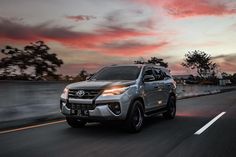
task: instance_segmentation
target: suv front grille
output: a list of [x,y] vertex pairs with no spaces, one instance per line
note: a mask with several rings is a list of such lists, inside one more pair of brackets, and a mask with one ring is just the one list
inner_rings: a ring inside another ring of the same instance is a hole
[[[91,90],[85,89],[87,90],[79,89],[70,89],[68,95],[69,98],[80,99],[93,99],[98,96],[101,91],[102,90]],[[79,96],[78,93],[80,91],[82,91],[80,90],[84,91],[84,95],[83,96]]]

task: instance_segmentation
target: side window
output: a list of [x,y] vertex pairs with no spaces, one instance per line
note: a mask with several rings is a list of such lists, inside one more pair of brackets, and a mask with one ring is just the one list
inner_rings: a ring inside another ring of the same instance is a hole
[[170,79],[171,78],[170,74],[166,73],[168,72],[163,72],[165,80],[166,79]]
[[154,70],[154,73],[156,80],[164,80],[165,77],[163,72],[159,69],[157,68],[152,69]]
[[150,80],[146,82],[155,81],[155,74],[154,76],[153,71],[151,67],[146,67],[143,74],[143,77],[145,80],[145,76],[149,75],[147,76],[152,76],[152,78],[149,78]]
[[172,78],[170,72],[166,69],[162,69],[163,75],[164,75],[164,79],[168,79]]
[[151,68],[146,68],[148,69],[145,69],[144,75],[153,75],[154,77],[153,72]]

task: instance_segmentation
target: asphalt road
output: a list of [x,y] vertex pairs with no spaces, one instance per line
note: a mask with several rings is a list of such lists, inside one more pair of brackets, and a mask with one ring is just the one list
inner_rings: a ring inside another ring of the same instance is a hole
[[[117,126],[103,125],[96,123],[90,124],[81,129],[72,129],[64,122],[13,132],[0,134],[0,157],[26,157],[30,156],[39,157],[75,157],[107,157],[124,157],[128,156],[143,157],[204,157],[236,157],[236,91],[223,93],[214,95],[178,100],[177,105],[177,117],[173,120],[166,120],[161,117],[147,119],[144,129],[139,134],[128,134]],[[222,112],[226,112],[222,116],[203,132],[199,135],[193,134]]]

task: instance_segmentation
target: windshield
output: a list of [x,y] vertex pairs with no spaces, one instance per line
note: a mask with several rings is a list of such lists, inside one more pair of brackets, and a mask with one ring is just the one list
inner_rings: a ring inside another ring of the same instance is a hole
[[106,67],[102,69],[91,78],[91,80],[136,80],[138,78],[140,71],[141,67],[135,66],[116,66],[112,67]]

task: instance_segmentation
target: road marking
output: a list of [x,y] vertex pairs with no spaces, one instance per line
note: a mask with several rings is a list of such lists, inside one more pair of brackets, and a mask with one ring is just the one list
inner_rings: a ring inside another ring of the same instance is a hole
[[2,131],[0,131],[0,134],[2,134],[14,132],[21,131],[34,128],[43,127],[44,126],[56,124],[65,122],[67,120],[59,120],[61,121],[57,121],[41,124],[35,125],[24,127],[13,129]]
[[227,112],[223,112],[221,113],[214,118],[200,129],[193,134],[197,135],[200,135],[202,133],[209,127],[217,120]]

